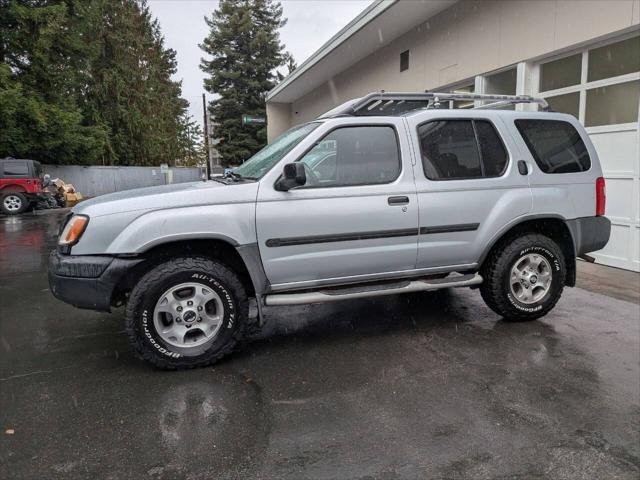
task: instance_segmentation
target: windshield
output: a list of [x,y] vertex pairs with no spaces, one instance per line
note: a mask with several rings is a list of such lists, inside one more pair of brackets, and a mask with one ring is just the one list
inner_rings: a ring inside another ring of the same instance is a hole
[[318,123],[308,123],[291,129],[281,135],[254,155],[248,160],[240,166],[234,169],[233,173],[240,175],[245,178],[259,179],[264,175],[279,161],[320,124]]

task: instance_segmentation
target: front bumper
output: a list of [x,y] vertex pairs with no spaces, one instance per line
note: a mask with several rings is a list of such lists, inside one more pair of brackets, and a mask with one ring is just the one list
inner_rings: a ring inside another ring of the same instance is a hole
[[48,274],[50,289],[55,297],[78,308],[109,312],[114,291],[119,282],[132,267],[140,263],[143,259],[127,259],[108,256],[81,255],[77,256],[64,255],[56,251],[52,251],[49,258],[49,269]]

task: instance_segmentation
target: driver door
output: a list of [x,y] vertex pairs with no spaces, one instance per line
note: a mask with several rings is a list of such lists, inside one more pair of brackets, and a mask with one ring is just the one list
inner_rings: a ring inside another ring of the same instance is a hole
[[319,126],[315,142],[297,159],[286,160],[304,162],[307,179],[306,185],[283,192],[275,190],[274,184],[282,170],[283,164],[261,182],[256,212],[258,242],[266,274],[274,289],[305,288],[322,284],[345,283],[389,276],[415,268],[417,249],[418,217],[417,200],[408,141],[402,119],[366,120],[352,118]]

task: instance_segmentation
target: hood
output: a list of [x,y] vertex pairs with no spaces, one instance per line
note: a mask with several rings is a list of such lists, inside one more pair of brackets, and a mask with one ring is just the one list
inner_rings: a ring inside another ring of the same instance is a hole
[[214,204],[232,203],[255,202],[258,186],[257,182],[223,184],[215,181],[185,183],[148,187],[117,192],[96,197],[80,203],[71,210],[77,214],[84,214],[90,217],[145,210],[152,210]]

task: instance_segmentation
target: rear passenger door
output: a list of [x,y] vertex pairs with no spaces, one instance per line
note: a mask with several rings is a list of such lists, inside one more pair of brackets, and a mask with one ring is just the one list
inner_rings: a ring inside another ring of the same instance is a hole
[[418,244],[417,268],[428,268],[457,266],[461,269],[474,267],[484,250],[504,227],[531,210],[531,194],[527,176],[519,173],[516,162],[521,158],[521,151],[514,146],[499,116],[491,111],[466,112],[462,111],[440,113],[431,111],[427,114],[415,115],[407,118],[416,156],[416,183],[419,207],[419,222],[420,232]]
[[418,222],[418,208],[411,162],[411,151],[402,118],[366,119],[347,118],[322,125],[313,133],[317,138],[300,156],[285,159],[283,163],[300,162],[305,164],[307,184],[285,192],[277,191],[273,186],[284,166],[279,164],[262,179],[258,195],[256,222],[258,242],[266,274],[274,289],[304,288],[318,285],[372,279],[395,272],[415,269]]

